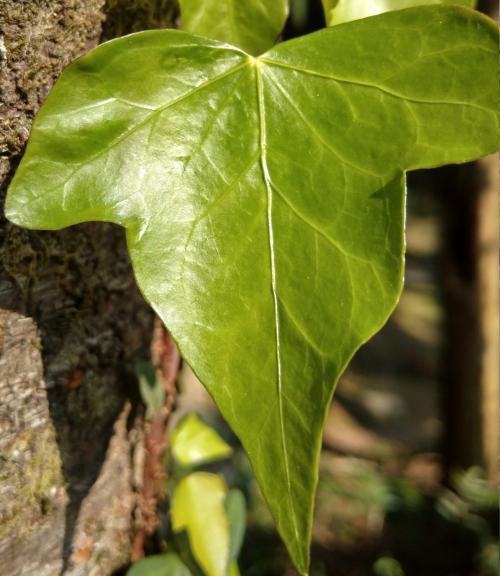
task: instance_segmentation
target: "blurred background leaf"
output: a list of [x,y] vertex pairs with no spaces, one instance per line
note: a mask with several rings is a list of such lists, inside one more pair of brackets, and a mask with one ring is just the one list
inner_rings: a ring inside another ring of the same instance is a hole
[[243,493],[237,489],[231,489],[226,496],[225,507],[229,522],[230,536],[230,558],[233,562],[237,559],[240,552],[244,537],[246,526],[246,502]]
[[179,464],[186,467],[191,466],[195,466],[212,462],[229,457],[232,453],[232,449],[213,428],[204,423],[196,414],[190,414],[183,418],[171,435],[171,448],[173,456]]
[[135,365],[135,371],[137,376],[141,398],[147,409],[147,418],[151,418],[161,409],[164,404],[165,398],[165,393],[162,381],[157,376],[156,371],[150,363],[140,362]]
[[325,13],[325,18],[329,26],[331,26],[392,11],[423,5],[436,4],[455,4],[473,8],[477,2],[474,0],[354,0],[323,0],[323,4]]
[[403,571],[398,561],[393,558],[389,557],[380,557],[375,563],[373,569],[375,576],[405,576]]
[[192,576],[189,570],[175,554],[169,553],[170,554],[158,555],[152,555],[134,564],[127,573],[127,576]]
[[204,472],[195,472],[180,480],[174,492],[171,511],[173,528],[175,532],[186,530],[194,557],[205,572],[207,576],[226,576],[230,563],[230,542],[229,523],[224,504],[228,491],[225,481],[221,476]]

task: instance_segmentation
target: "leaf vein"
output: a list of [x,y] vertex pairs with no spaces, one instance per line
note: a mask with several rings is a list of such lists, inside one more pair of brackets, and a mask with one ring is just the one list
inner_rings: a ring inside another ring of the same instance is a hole
[[380,85],[364,81],[343,78],[297,66],[293,66],[285,63],[261,57],[260,61],[270,66],[287,69],[300,73],[308,75],[331,80],[340,83],[348,84],[377,90],[386,95],[410,102],[420,104],[453,105],[457,105],[474,108],[486,112],[490,115],[491,111],[485,107],[471,102],[467,102],[450,100],[442,100],[426,99],[408,96]]
[[360,172],[376,178],[381,178],[380,174],[371,171],[361,166],[355,164],[345,158],[334,148],[327,142],[323,138],[319,133],[316,128],[297,106],[290,95],[280,83],[269,74],[268,76],[270,80],[287,101],[294,112],[311,131],[315,138],[342,163]]
[[267,142],[265,108],[263,84],[259,65],[257,61],[255,67],[260,135],[261,166],[265,184],[267,200],[267,226],[269,245],[269,251],[271,267],[271,286],[274,309],[275,323],[275,338],[277,370],[277,390],[281,440],[284,459],[288,497],[296,542],[300,549],[301,544],[298,530],[294,499],[292,493],[288,451],[284,423],[283,389],[279,314],[277,288],[277,281],[274,242],[274,234],[272,217],[273,207],[273,196],[271,182],[267,162]]
[[291,321],[304,339],[309,346],[321,357],[328,358],[329,354],[327,351],[321,349],[321,347],[312,340],[311,336],[307,333],[305,329],[296,317],[291,311],[286,303],[283,298],[278,295],[278,299],[282,307]]

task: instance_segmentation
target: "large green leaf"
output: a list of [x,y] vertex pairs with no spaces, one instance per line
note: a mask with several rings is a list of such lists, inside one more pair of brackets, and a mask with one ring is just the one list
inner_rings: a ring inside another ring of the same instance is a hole
[[30,228],[55,229],[88,220],[112,221],[126,227],[128,245],[139,287],[175,337],[183,355],[205,385],[245,447],[279,529],[300,572],[306,573],[322,428],[335,383],[356,349],[381,327],[396,304],[402,287],[404,239],[404,171],[410,169],[470,160],[497,149],[497,32],[492,22],[470,10],[443,6],[431,6],[399,11],[338,26],[281,44],[258,59],[216,42],[169,30],[145,32],[104,44],[69,67],[61,77],[35,121],[28,148],[8,193],[6,212],[11,221]]
[[226,458],[232,454],[232,449],[220,436],[215,430],[207,425],[196,414],[190,414],[182,420],[174,431],[171,436],[170,444],[174,458],[177,462],[183,466],[194,466]]
[[285,23],[288,13],[289,0],[274,0],[270,1],[258,0],[179,0],[181,11],[181,24],[183,29],[194,34],[198,34],[231,44],[245,50],[250,54],[257,55],[269,49],[275,42]]
[[171,511],[173,529],[177,532],[184,530],[187,532],[191,548],[195,559],[203,569],[207,576],[226,576],[231,562],[230,553],[230,537],[229,522],[224,505],[227,494],[227,487],[222,477],[217,475],[203,472],[197,472],[189,475],[180,481],[174,492]]
[[378,15],[386,12],[424,5],[443,4],[461,5],[468,7],[475,7],[476,0],[354,0],[322,0],[327,24],[330,26],[347,22],[354,20]]

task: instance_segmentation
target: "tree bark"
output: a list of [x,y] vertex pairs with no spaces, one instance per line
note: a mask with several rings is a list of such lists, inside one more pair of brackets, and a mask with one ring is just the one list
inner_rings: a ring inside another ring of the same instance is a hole
[[[52,576],[56,574],[106,576],[129,562],[134,529],[134,514],[143,473],[134,463],[141,462],[142,422],[136,411],[135,383],[131,376],[136,358],[148,356],[154,317],[138,292],[126,252],[123,230],[107,224],[84,224],[57,233],[29,232],[6,223],[2,213],[0,228],[0,572],[13,576]],[[0,204],[26,144],[32,120],[64,66],[99,42],[105,15],[104,0],[0,0]],[[120,23],[136,19],[127,1]],[[120,15],[118,1],[112,9]]]
[[[444,399],[444,458],[446,477],[451,478],[455,471],[476,465],[482,467],[492,485],[497,485],[499,389],[498,384],[498,156],[494,155],[479,161],[460,166],[447,167],[441,171],[438,194],[442,204],[444,226],[442,272],[445,310]],[[498,20],[498,4],[490,0],[482,0],[477,8]]]
[[451,477],[456,470],[478,465],[484,469],[489,480],[496,485],[498,444],[497,414],[498,408],[498,230],[497,207],[498,180],[496,155],[477,162],[458,167],[449,167],[440,172],[443,178],[439,192],[443,201],[444,229],[444,248],[442,266],[445,311],[444,400],[445,429],[444,456],[447,476]]
[[480,326],[482,344],[481,373],[480,379],[481,387],[482,450],[486,474],[493,486],[498,486],[499,426],[498,422],[500,405],[499,384],[499,304],[499,269],[498,265],[499,247],[499,228],[498,207],[499,175],[498,154],[480,161],[486,178],[486,185],[479,198],[478,211],[478,277],[479,307],[482,320]]

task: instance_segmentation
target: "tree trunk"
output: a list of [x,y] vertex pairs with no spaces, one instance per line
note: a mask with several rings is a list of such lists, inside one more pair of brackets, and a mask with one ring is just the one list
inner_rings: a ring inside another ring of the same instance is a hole
[[482,451],[486,473],[493,486],[498,486],[499,427],[498,422],[500,405],[499,384],[498,380],[499,374],[499,269],[498,265],[499,245],[498,193],[499,187],[499,173],[498,156],[495,155],[481,161],[481,166],[486,178],[486,185],[479,198],[478,213],[478,277],[479,307],[482,320],[480,324],[482,346],[481,371],[480,381],[481,387]]
[[[495,155],[474,163],[442,169],[438,193],[442,201],[444,225],[443,260],[443,279],[445,312],[444,403],[445,428],[444,449],[445,470],[449,479],[456,470],[476,465],[481,466],[492,484],[497,486],[498,430],[498,412],[499,404],[498,379],[498,157]],[[495,19],[498,15],[498,6],[492,0],[483,0],[478,7]]]
[[[12,576],[52,576],[56,574],[106,576],[129,562],[134,529],[134,515],[141,482],[142,420],[136,414],[135,380],[131,377],[135,360],[148,354],[154,317],[138,292],[126,252],[123,230],[107,224],[84,224],[57,233],[29,232],[10,225],[1,215],[0,224],[0,573]],[[60,73],[69,62],[98,43],[105,15],[104,0],[0,0],[0,188],[2,200],[24,149],[33,117]],[[125,32],[127,19],[136,24],[138,14],[131,11],[133,2],[113,2],[113,14],[119,16],[121,32]],[[147,8],[147,27],[154,25],[154,12]],[[113,33],[113,22],[108,22],[108,36]]]
[[446,317],[444,371],[445,443],[444,452],[447,474],[475,465],[483,467],[492,483],[496,481],[498,386],[498,306],[497,203],[498,178],[496,157],[491,157],[472,164],[444,169],[441,174],[445,177],[441,188],[445,229],[443,263],[442,269]]

